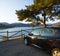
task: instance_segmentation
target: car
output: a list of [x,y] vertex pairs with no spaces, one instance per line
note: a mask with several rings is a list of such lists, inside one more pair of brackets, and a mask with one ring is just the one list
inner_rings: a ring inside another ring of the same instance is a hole
[[59,55],[60,56],[60,27],[48,27],[44,28],[39,28],[32,30],[33,31],[24,36],[24,42],[27,46],[28,45],[32,44],[38,47],[40,47],[46,50],[49,50],[52,55],[52,56],[56,56]]

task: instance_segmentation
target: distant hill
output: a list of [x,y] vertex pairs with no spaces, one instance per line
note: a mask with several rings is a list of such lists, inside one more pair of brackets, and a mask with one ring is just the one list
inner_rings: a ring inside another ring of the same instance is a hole
[[3,23],[0,23],[0,29],[3,28],[7,28],[7,24],[8,26],[9,24],[5,22],[1,22]]
[[30,24],[18,23],[13,23],[8,26],[17,27],[30,27]]
[[0,24],[6,25],[9,25],[9,23],[3,22],[1,23]]
[[31,25],[30,24],[18,23],[14,23],[10,24],[5,22],[1,22],[3,23],[0,23],[0,28],[7,28],[18,27],[30,27]]

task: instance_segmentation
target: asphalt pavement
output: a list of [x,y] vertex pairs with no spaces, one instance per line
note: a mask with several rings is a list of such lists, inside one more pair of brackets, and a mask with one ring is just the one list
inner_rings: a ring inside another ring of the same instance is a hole
[[2,42],[0,42],[0,56],[49,56],[51,55],[42,50],[31,45],[32,46],[27,46],[25,45],[23,40],[17,39],[19,40],[13,40]]

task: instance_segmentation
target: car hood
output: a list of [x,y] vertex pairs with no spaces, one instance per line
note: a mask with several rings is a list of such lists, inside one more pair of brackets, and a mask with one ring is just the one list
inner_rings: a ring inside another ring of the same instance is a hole
[[41,36],[33,35],[37,37],[35,38],[42,39],[56,39],[60,40],[60,36]]

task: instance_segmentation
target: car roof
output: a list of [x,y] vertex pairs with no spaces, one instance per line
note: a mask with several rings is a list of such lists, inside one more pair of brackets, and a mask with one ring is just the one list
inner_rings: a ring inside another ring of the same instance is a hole
[[39,29],[60,29],[60,27],[49,27],[43,28],[45,27],[41,28],[36,28]]
[[48,28],[59,29],[60,29],[60,27],[46,27]]

